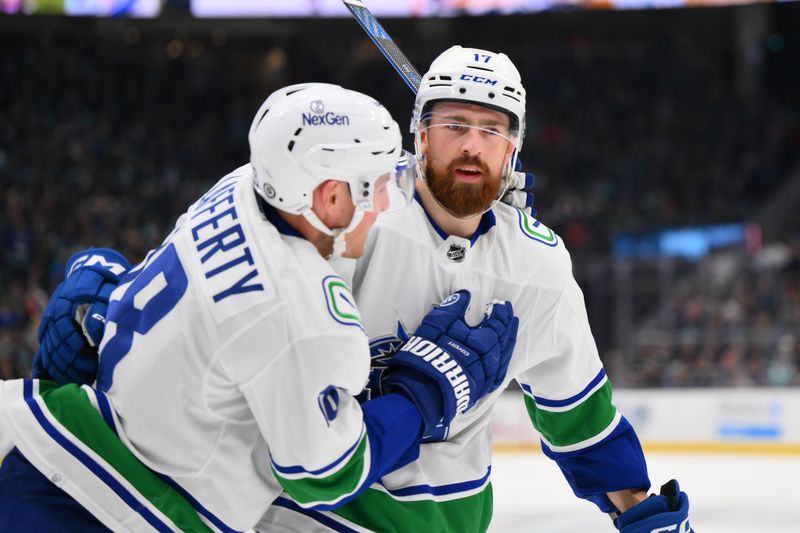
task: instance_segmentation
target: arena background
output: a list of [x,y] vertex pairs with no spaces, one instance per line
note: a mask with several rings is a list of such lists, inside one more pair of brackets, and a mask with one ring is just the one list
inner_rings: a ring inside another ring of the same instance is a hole
[[[696,2],[374,1],[368,3],[421,72],[439,52],[455,43],[506,52],[517,63],[528,91],[528,128],[522,155],[525,168],[535,173],[538,217],[560,234],[570,250],[598,344],[615,389],[615,401],[635,425],[647,448],[654,483],[676,475],[692,497],[695,527],[701,531],[797,531],[800,519],[793,490],[800,468],[800,3],[688,7]],[[91,245],[116,247],[136,262],[162,239],[180,212],[223,174],[248,160],[247,131],[253,114],[270,90],[301,81],[329,81],[374,95],[405,126],[414,97],[338,2],[217,2],[203,1],[81,2],[0,0],[0,148],[0,379],[28,376],[37,345],[36,327],[48,294],[60,280],[69,253]],[[541,455],[517,390],[509,390],[495,416],[495,531],[611,531],[606,518],[573,496]]]

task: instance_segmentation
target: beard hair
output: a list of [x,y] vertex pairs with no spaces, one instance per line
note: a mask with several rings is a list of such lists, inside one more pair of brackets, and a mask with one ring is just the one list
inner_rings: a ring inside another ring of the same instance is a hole
[[[482,213],[488,209],[497,196],[501,182],[501,172],[491,172],[486,163],[477,157],[463,156],[451,162],[443,171],[434,166],[432,158],[428,158],[425,165],[425,180],[430,190],[439,203],[455,216],[462,218]],[[475,182],[465,182],[454,177],[454,172],[457,167],[470,165],[477,167],[482,171],[481,179]]]

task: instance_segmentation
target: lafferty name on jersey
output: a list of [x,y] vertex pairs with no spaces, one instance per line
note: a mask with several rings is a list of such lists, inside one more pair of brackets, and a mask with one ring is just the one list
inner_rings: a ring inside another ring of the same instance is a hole
[[213,300],[216,304],[231,296],[256,291],[264,291],[264,286],[256,281],[260,278],[251,250],[248,245],[234,204],[236,187],[242,176],[233,175],[220,181],[215,187],[208,191],[194,207],[191,214],[192,227],[190,231],[202,264],[204,275],[214,285]]

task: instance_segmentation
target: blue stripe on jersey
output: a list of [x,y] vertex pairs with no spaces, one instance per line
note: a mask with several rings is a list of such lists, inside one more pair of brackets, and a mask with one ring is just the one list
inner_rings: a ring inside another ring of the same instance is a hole
[[470,239],[470,243],[473,247],[479,237],[487,233],[491,228],[495,226],[496,222],[496,218],[494,214],[490,209],[483,214],[478,227]]
[[603,368],[582,391],[568,398],[560,400],[553,400],[533,395],[531,387],[527,384],[521,383],[521,388],[531,396],[532,396],[538,405],[548,407],[564,407],[575,403],[589,394],[589,393],[606,375],[605,370]]
[[114,420],[112,414],[110,405],[106,396],[104,393],[92,389],[95,394],[100,411],[101,414],[106,423],[113,432],[118,436],[118,434]]
[[349,456],[361,442],[364,435],[363,425],[362,430],[354,444],[349,448],[338,458],[331,463],[317,470],[307,470],[303,467],[299,465],[287,466],[282,466],[276,463],[270,452],[270,459],[276,471],[283,474],[293,474],[306,473],[314,476],[318,476],[334,468]]
[[[496,217],[491,209],[483,213],[483,214],[478,227],[471,237],[470,240],[470,244],[474,245],[478,238],[489,231],[496,223]],[[428,212],[425,207],[417,191],[414,191],[414,199],[419,203],[429,222],[433,228],[442,239],[445,240],[450,236],[445,231],[441,229]]]
[[436,496],[448,495],[460,492],[465,492],[474,489],[479,488],[485,484],[490,476],[491,470],[491,464],[487,469],[486,473],[482,478],[468,481],[445,485],[433,486],[426,484],[406,487],[399,489],[390,489],[385,486],[382,481],[380,483],[391,495],[399,497],[423,494],[428,494]]
[[175,481],[167,476],[156,473],[166,483],[191,504],[196,511],[208,520],[216,527],[224,533],[241,533],[240,531],[232,528],[224,523],[220,518],[216,516],[207,509],[189,493]]
[[416,189],[414,193],[414,198],[419,204],[426,216],[429,222],[433,228],[442,239],[445,240],[450,236],[445,232],[443,231],[433,219],[425,208],[425,207]]
[[279,497],[273,501],[273,505],[285,508],[299,513],[309,517],[335,531],[345,533],[358,533],[358,532],[332,519],[320,512],[312,510],[305,509],[301,507],[295,502],[283,497]]
[[267,219],[276,229],[280,233],[287,236],[296,237],[306,239],[297,230],[292,227],[282,218],[281,218],[276,209],[264,200],[258,193],[254,193],[256,197],[257,202],[260,209]]
[[51,424],[36,401],[33,395],[33,381],[28,379],[23,382],[23,397],[38,423],[53,440],[82,463],[101,480],[130,507],[133,512],[137,513],[155,529],[162,532],[170,532],[174,530],[161,520],[145,506],[117,480],[98,463],[59,432],[57,428]]

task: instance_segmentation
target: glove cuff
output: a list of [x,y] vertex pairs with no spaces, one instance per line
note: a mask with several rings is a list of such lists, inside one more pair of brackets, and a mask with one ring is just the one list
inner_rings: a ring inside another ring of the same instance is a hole
[[81,268],[90,268],[99,273],[108,279],[118,280],[121,275],[131,268],[130,264],[124,256],[115,250],[108,248],[90,248],[73,254],[69,259],[65,267],[65,279]]
[[440,387],[427,375],[409,368],[394,368],[386,372],[383,382],[383,392],[387,394],[396,393],[403,395],[416,406],[421,415],[423,422],[423,435],[427,434],[445,417],[443,412],[444,408]]

